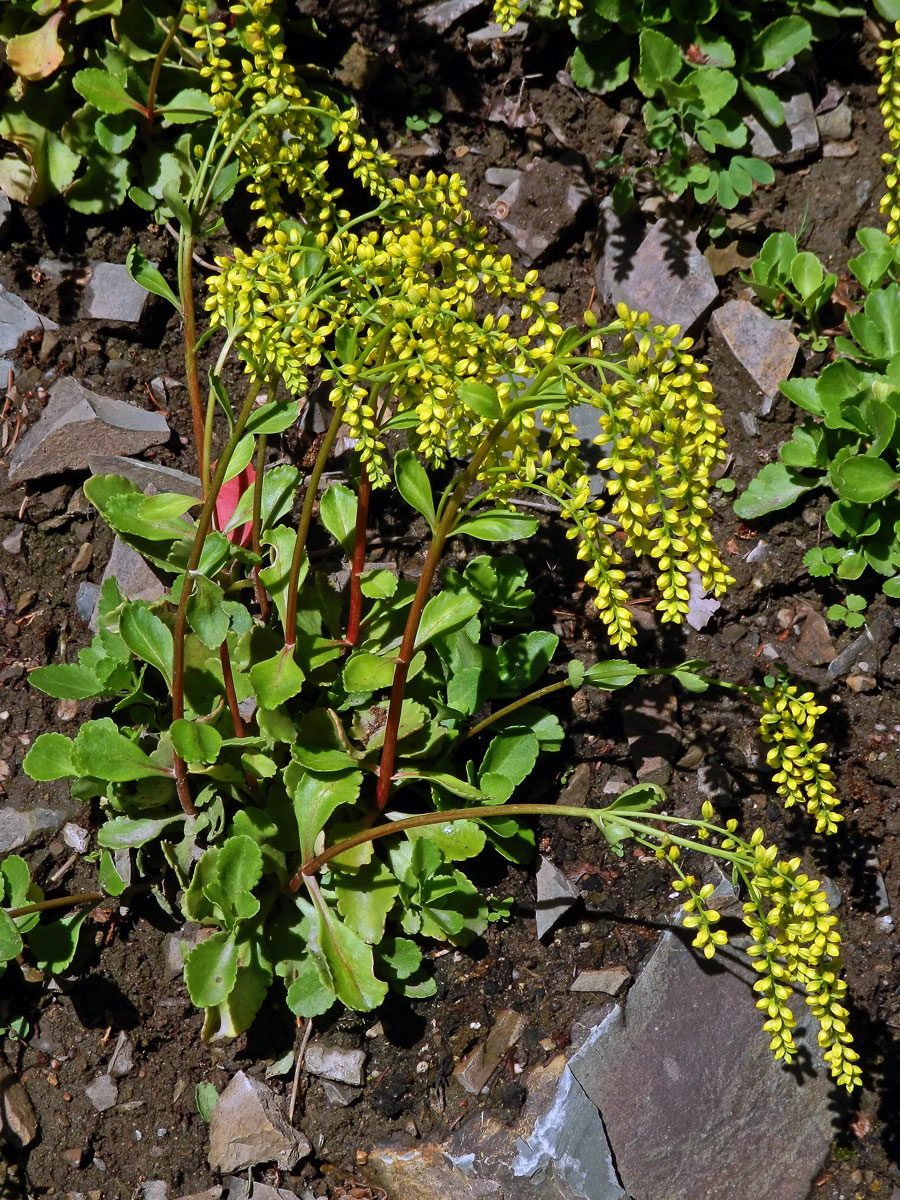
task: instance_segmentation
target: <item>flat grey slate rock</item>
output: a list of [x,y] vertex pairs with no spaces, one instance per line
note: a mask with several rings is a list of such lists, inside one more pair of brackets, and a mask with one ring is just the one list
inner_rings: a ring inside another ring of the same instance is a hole
[[714,333],[724,342],[735,359],[751,377],[758,388],[766,396],[775,395],[780,383],[789,377],[799,351],[799,342],[791,331],[788,322],[774,319],[749,302],[740,300],[731,300],[713,313],[711,323]]
[[820,139],[814,108],[810,96],[804,92],[799,92],[782,99],[785,116],[785,124],[777,128],[762,125],[753,115],[746,117],[746,124],[749,134],[749,153],[764,160],[776,160],[785,165],[801,161],[818,151]]
[[176,469],[121,455],[91,453],[88,458],[88,465],[92,475],[115,474],[124,476],[136,484],[143,491],[149,494],[165,492],[172,492],[202,498],[202,488],[199,478]]
[[124,265],[103,262],[92,265],[90,279],[84,291],[80,316],[87,319],[135,323],[139,321],[150,293],[132,279]]
[[9,471],[9,481],[12,485],[68,470],[88,470],[91,454],[133,454],[167,441],[170,434],[168,423],[161,414],[144,410],[132,404],[102,396],[89,390],[72,377],[64,377],[53,386],[47,406],[15,449]]
[[289,1124],[283,1101],[266,1085],[239,1071],[234,1075],[213,1109],[209,1127],[210,1145],[208,1160],[211,1168],[225,1173],[243,1171],[260,1163],[274,1162],[282,1171],[288,1171],[310,1153],[311,1148],[306,1138]]
[[368,1156],[367,1170],[394,1200],[627,1200],[619,1182],[598,1111],[567,1067],[561,1053],[547,1063],[534,1066],[521,1079],[527,1090],[527,1101],[511,1128],[486,1114],[474,1115],[441,1144],[427,1143],[406,1150],[389,1144],[375,1146]]
[[364,1082],[365,1051],[349,1049],[314,1041],[307,1048],[303,1063],[310,1074],[337,1082],[353,1086],[361,1086]]
[[55,834],[72,815],[73,805],[63,808],[54,808],[43,806],[30,807],[26,810],[21,810],[8,804],[0,805],[0,856],[19,850],[40,839]]
[[535,158],[514,182],[503,192],[490,209],[491,214],[514,241],[528,262],[533,262],[558,241],[561,235],[573,225],[590,199],[590,193],[584,180],[562,165]]
[[[22,335],[32,332],[58,329],[58,325],[48,318],[42,316],[33,310],[17,295],[0,285],[0,356],[13,352]],[[0,380],[5,387],[6,378]]]
[[557,866],[544,856],[541,856],[541,863],[536,879],[537,902],[535,910],[536,930],[538,939],[543,938],[576,902],[580,896],[580,892]]
[[623,1003],[598,1025],[569,1062],[570,1071],[599,1108],[622,1184],[628,1193],[643,1200],[689,1197],[693,1200],[743,1200],[752,1195],[774,1200],[806,1200],[833,1138],[832,1088],[817,1045],[813,1021],[801,996],[790,1003],[807,1035],[796,1038],[805,1068],[798,1072],[773,1061],[751,985],[757,976],[736,952],[718,953],[712,965],[700,960],[675,934],[666,932]]
[[650,227],[634,254],[611,272],[604,262],[603,275],[597,280],[605,299],[614,304],[624,301],[630,309],[649,313],[653,322],[667,326],[678,325],[684,334],[690,332],[703,320],[718,297],[719,291],[708,261],[697,247],[696,233],[673,220],[663,219]]

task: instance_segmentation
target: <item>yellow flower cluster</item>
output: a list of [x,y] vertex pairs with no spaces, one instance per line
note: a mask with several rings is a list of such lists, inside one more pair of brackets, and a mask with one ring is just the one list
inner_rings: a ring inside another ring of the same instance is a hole
[[[623,649],[636,641],[621,562],[625,547],[658,560],[663,619],[680,621],[687,609],[687,571],[696,566],[707,589],[719,593],[731,582],[708,533],[710,468],[724,455],[719,414],[711,401],[711,389],[676,329],[650,328],[649,317],[624,310],[608,331],[625,335],[625,349],[606,361],[599,335],[574,359],[557,349],[563,332],[534,272],[518,277],[465,207],[466,189],[458,175],[396,176],[393,161],[361,132],[356,111],[341,112],[323,95],[305,95],[284,55],[283,37],[266,0],[246,0],[230,9],[236,23],[231,33],[201,5],[192,5],[196,40],[214,96],[222,141],[236,140],[236,153],[249,177],[261,240],[255,248],[217,260],[221,272],[208,283],[211,324],[229,329],[251,372],[276,371],[297,396],[306,393],[311,372],[328,384],[375,487],[390,483],[384,428],[389,419],[406,430],[411,446],[431,465],[471,456],[492,430],[495,420],[466,398],[466,383],[491,386],[509,423],[478,474],[486,497],[505,504],[515,490],[533,487],[557,499],[597,597],[595,604],[613,645]],[[610,446],[608,499],[593,501],[576,428],[565,405],[590,404],[599,410],[600,441]],[[327,177],[332,165],[355,176],[363,192],[352,215]],[[552,405],[527,408],[516,403],[536,377],[552,372]],[[598,390],[585,381],[592,368],[606,381],[609,366],[615,377]],[[266,113],[246,126],[247,114]]]
[[892,151],[881,156],[886,168],[886,183],[888,190],[880,204],[881,211],[888,214],[887,233],[892,241],[896,241],[900,232],[900,159],[897,154],[900,149],[900,22],[894,27],[897,35],[893,40],[881,42],[878,47],[886,52],[876,62],[881,76],[877,93],[882,97],[881,110]]
[[753,942],[748,951],[761,978],[753,985],[759,996],[757,1007],[767,1016],[763,1028],[769,1033],[775,1058],[790,1062],[796,1051],[792,1031],[797,1021],[787,1002],[794,984],[804,987],[807,1003],[821,1027],[817,1038],[832,1077],[849,1092],[861,1082],[861,1074],[847,1023],[848,1013],[843,1003],[848,987],[841,976],[840,937],[825,895],[818,882],[800,872],[800,860],[778,861],[777,846],[764,846],[762,830],[757,830],[751,839],[754,857],[749,886],[751,899],[744,905],[744,922],[750,930]]
[[673,889],[677,892],[687,891],[689,895],[682,906],[685,915],[681,923],[686,928],[699,930],[692,942],[693,947],[701,950],[707,959],[712,958],[716,948],[727,944],[727,933],[722,929],[713,928],[721,918],[717,910],[707,907],[705,902],[713,895],[714,885],[710,883],[698,887],[696,877],[687,873],[673,883]]
[[679,337],[679,327],[651,326],[648,314],[631,311],[622,303],[618,309],[627,355],[626,374],[601,389],[608,406],[598,415],[601,432],[594,442],[607,451],[598,468],[613,473],[606,490],[611,502],[607,515],[624,531],[628,544],[637,555],[647,553],[657,561],[662,620],[680,622],[689,609],[688,572],[696,567],[705,590],[720,596],[733,579],[722,563],[707,524],[711,512],[707,498],[712,468],[726,456],[721,414],[712,402],[712,387],[704,377],[706,369],[689,352],[693,341]]
[[[758,997],[755,1005],[765,1016],[764,1027],[776,1060],[791,1061],[798,1051],[792,1034],[797,1020],[788,1002],[795,989],[802,986],[806,1003],[819,1023],[818,1041],[833,1079],[850,1092],[862,1081],[857,1057],[847,1025],[846,983],[841,976],[840,936],[826,897],[818,882],[800,872],[800,859],[779,860],[777,846],[764,844],[763,829],[757,829],[747,841],[738,836],[736,820],[728,820],[724,828],[712,824],[715,810],[707,800],[702,807],[702,821],[695,823],[699,846],[715,858],[724,858],[744,885],[747,895],[742,918],[753,939],[747,952],[760,978],[753,985]],[[709,958],[728,941],[726,932],[717,927],[721,914],[707,906],[715,888],[709,883],[699,886],[694,875],[685,873],[679,864],[680,850],[670,833],[664,833],[654,848],[657,857],[666,861],[678,876],[673,885],[676,892],[687,893],[682,924],[698,931],[692,944]]]
[[[522,16],[528,6],[528,0],[494,0],[493,9],[494,20],[502,29],[509,30]],[[556,14],[559,18],[570,19],[576,17],[582,10],[582,0],[557,0],[556,9]]]
[[[285,217],[290,197],[301,205],[304,217],[321,229],[348,215],[335,207],[342,190],[327,187],[328,143],[336,137],[352,147],[347,163],[355,177],[377,189],[384,187],[384,173],[397,163],[360,133],[355,109],[344,113],[323,93],[309,97],[298,84],[295,68],[287,59],[282,29],[271,14],[272,0],[244,0],[229,7],[231,28],[204,4],[189,0],[185,11],[193,23],[194,45],[201,59],[201,75],[207,79],[220,135],[226,145],[239,134],[248,117],[270,107],[237,138],[235,153],[242,168],[260,229],[271,230]],[[272,113],[271,105],[277,101],[280,111]]]
[[760,734],[764,742],[773,744],[767,755],[767,764],[776,770],[773,779],[786,808],[799,804],[816,820],[816,832],[834,833],[843,819],[835,810],[840,803],[835,787],[831,767],[821,759],[828,745],[814,741],[816,719],[827,710],[825,706],[816,704],[813,692],[799,694],[796,687],[781,680],[765,692],[762,703],[763,714],[760,721]]

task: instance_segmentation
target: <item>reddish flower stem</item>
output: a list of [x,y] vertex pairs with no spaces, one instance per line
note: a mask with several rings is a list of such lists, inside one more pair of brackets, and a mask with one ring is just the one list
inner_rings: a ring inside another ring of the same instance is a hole
[[365,463],[361,463],[360,478],[357,501],[354,548],[350,566],[350,604],[346,640],[348,647],[355,647],[358,643],[362,614],[363,597],[361,589],[361,576],[365,567],[367,523],[371,492],[371,483]]

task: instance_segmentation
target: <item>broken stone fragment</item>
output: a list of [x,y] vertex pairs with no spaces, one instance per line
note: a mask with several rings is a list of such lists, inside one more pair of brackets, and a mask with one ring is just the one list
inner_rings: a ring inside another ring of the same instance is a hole
[[630,981],[631,975],[627,968],[620,966],[601,969],[580,971],[570,986],[570,991],[577,992],[591,992],[614,996]]
[[462,1125],[446,1142],[404,1151],[393,1146],[376,1146],[367,1156],[367,1171],[395,1200],[626,1200],[618,1180],[598,1111],[567,1068],[564,1055],[558,1054],[545,1064],[534,1067],[522,1078],[528,1092],[525,1106],[510,1127],[483,1113]]
[[14,808],[8,803],[0,806],[0,856],[22,848],[43,837],[56,833],[71,815],[73,807],[70,803],[67,807],[49,807],[37,806],[24,811]]
[[590,198],[590,193],[584,180],[562,165],[535,158],[521,175],[504,191],[491,208],[491,214],[512,239],[528,262],[535,262],[576,222]]
[[241,1171],[260,1163],[274,1162],[281,1170],[291,1170],[299,1161],[310,1153],[311,1147],[303,1135],[289,1124],[283,1101],[266,1085],[239,1071],[231,1080],[213,1109],[209,1127],[210,1145],[208,1159],[210,1167],[225,1172]]
[[311,1042],[307,1048],[304,1061],[307,1071],[313,1075],[353,1086],[363,1086],[366,1051],[346,1049],[320,1042]]
[[579,891],[568,879],[548,858],[541,856],[541,863],[536,879],[537,898],[535,910],[536,930],[539,939],[544,937],[575,903],[580,895]]
[[528,1024],[527,1017],[513,1010],[503,1010],[499,1014],[485,1042],[477,1045],[454,1070],[454,1075],[463,1088],[472,1095],[477,1095],[486,1087],[503,1058],[518,1041]]
[[311,1196],[310,1192],[304,1190],[303,1197],[298,1197],[294,1192],[287,1189],[273,1187],[253,1180],[248,1192],[248,1180],[242,1177],[228,1176],[224,1181],[222,1200],[306,1200],[307,1196]]
[[0,1055],[0,1132],[4,1141],[9,1145],[19,1149],[27,1147],[37,1137],[38,1125],[37,1116],[24,1086],[8,1064],[4,1056]]
[[334,1107],[346,1107],[355,1102],[362,1094],[359,1089],[324,1078],[321,1085],[327,1102]]
[[726,345],[734,358],[749,375],[764,396],[774,395],[782,381],[788,379],[793,368],[799,348],[799,343],[792,333],[786,321],[774,319],[749,302],[732,299],[713,313],[711,324],[713,331]]
[[109,1061],[107,1070],[109,1075],[114,1078],[120,1078],[126,1076],[134,1067],[133,1052],[133,1044],[123,1029],[119,1034],[113,1053]]
[[796,616],[803,618],[802,629],[794,650],[794,656],[801,665],[814,666],[832,662],[835,653],[827,621],[821,614],[808,607],[803,607]]
[[[44,330],[55,330],[59,328],[56,323],[32,310],[21,298],[0,285],[0,356],[13,352],[22,336],[28,333]],[[5,376],[0,382],[5,386]]]
[[755,116],[749,115],[745,121],[749,134],[749,153],[765,160],[775,160],[784,165],[799,162],[815,153],[819,147],[819,131],[813,106],[810,96],[804,92],[799,92],[782,99],[785,123],[777,128],[762,125]]
[[441,34],[446,32],[454,24],[471,10],[480,6],[482,0],[438,0],[438,2],[430,4],[418,12],[417,20]]
[[852,135],[852,112],[848,103],[844,100],[834,108],[826,112],[819,113],[816,117],[816,121],[819,134],[823,141],[847,141]]
[[97,1077],[94,1082],[85,1089],[85,1093],[97,1110],[102,1113],[115,1106],[118,1096],[118,1086],[110,1074],[104,1074]]
[[598,266],[597,283],[608,301],[614,304],[624,302],[630,309],[649,313],[653,322],[667,326],[678,325],[683,333],[688,333],[703,320],[719,294],[710,265],[697,246],[696,232],[676,220],[664,218],[651,227],[632,256],[610,269],[605,255],[601,274]]
[[88,470],[90,456],[96,454],[133,454],[167,441],[170,433],[168,424],[161,414],[143,410],[132,404],[102,396],[89,390],[72,377],[64,377],[52,387],[48,405],[15,448],[9,472],[9,481],[12,485],[69,470]]
[[132,279],[124,264],[96,263],[90,269],[90,278],[84,291],[80,316],[87,319],[134,323],[139,321],[150,293]]

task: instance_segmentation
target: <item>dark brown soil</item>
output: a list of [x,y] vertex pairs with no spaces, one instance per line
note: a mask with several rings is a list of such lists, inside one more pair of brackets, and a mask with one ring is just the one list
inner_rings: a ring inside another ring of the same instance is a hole
[[[641,606],[640,660],[649,664],[699,656],[739,683],[759,679],[774,652],[830,705],[827,728],[846,811],[845,831],[826,848],[809,839],[809,825],[774,806],[751,710],[725,693],[680,702],[685,739],[717,758],[737,783],[732,811],[749,825],[762,819],[785,848],[807,857],[838,885],[855,1031],[869,1084],[861,1099],[836,1103],[836,1148],[813,1193],[818,1200],[890,1192],[900,1181],[900,957],[895,934],[876,912],[876,858],[898,923],[900,742],[900,649],[894,646],[893,608],[875,595],[867,615],[883,629],[884,655],[876,691],[862,695],[798,659],[792,613],[806,602],[819,612],[838,596],[808,577],[800,560],[819,534],[818,508],[745,528],[723,494],[716,502],[716,532],[737,583],[703,634],[657,625],[651,603]],[[25,1047],[6,1039],[5,1050],[40,1113],[41,1141],[0,1170],[0,1196],[85,1193],[129,1200],[142,1180],[165,1179],[173,1197],[203,1190],[216,1181],[206,1165],[207,1131],[194,1102],[195,1085],[206,1080],[221,1088],[234,1070],[278,1060],[296,1043],[295,1019],[275,1000],[250,1033],[229,1044],[205,1045],[184,985],[165,970],[165,937],[174,928],[151,898],[143,896],[126,915],[99,911],[70,974],[55,991],[7,974],[1,1004],[29,1016],[33,1033]],[[366,1089],[346,1110],[329,1106],[316,1080],[307,1086],[301,1123],[314,1146],[314,1159],[282,1185],[328,1197],[357,1172],[356,1153],[376,1141],[438,1139],[463,1118],[484,1110],[509,1120],[525,1099],[512,1062],[496,1076],[487,1095],[468,1097],[451,1076],[454,1066],[506,1007],[527,1013],[530,1026],[515,1055],[521,1068],[546,1058],[545,1038],[562,1047],[589,999],[567,990],[578,969],[618,964],[637,970],[671,905],[669,878],[650,860],[612,857],[598,836],[572,823],[545,822],[540,847],[579,883],[585,899],[544,945],[534,937],[534,875],[488,859],[478,867],[477,883],[516,902],[515,918],[464,952],[433,948],[437,995],[428,1002],[391,1001],[377,1014],[336,1013],[316,1021],[317,1032],[368,1052]],[[593,164],[621,147],[634,162],[645,152],[638,117],[616,135],[618,109],[559,81],[563,49],[535,38],[527,47],[499,41],[469,53],[461,29],[436,44],[392,5],[321,2],[319,16],[335,63],[355,38],[382,57],[382,81],[360,100],[369,122],[409,167],[459,170],[469,183],[471,208],[485,217],[498,192],[483,181],[487,166],[524,166],[534,156],[579,163],[598,202],[612,184]],[[3,790],[18,805],[58,794],[22,775],[21,758],[39,732],[80,721],[26,685],[29,669],[88,642],[90,633],[73,608],[78,582],[101,577],[112,538],[84,507],[58,522],[81,480],[70,476],[8,491],[0,474],[0,538],[25,521],[23,553],[0,556],[0,756]],[[143,225],[135,209],[90,224],[59,208],[15,213],[0,269],[0,281],[63,326],[59,345],[43,363],[35,343],[30,416],[41,407],[37,384],[70,372],[98,390],[150,406],[147,384],[156,375],[182,376],[179,329],[161,302],[153,301],[140,332],[73,321],[74,298],[39,271],[42,257],[121,262],[133,240],[166,271],[172,269],[172,244],[165,231]],[[841,272],[857,225],[878,223],[884,142],[872,79],[874,47],[856,32],[828,52],[811,84],[816,100],[832,81],[845,90],[855,115],[855,157],[821,159],[779,172],[776,183],[742,206],[741,251],[751,254],[769,231],[809,227],[806,246]],[[556,708],[570,735],[562,754],[548,762],[540,782],[547,796],[558,796],[573,764],[590,764],[592,797],[630,769],[617,701],[581,692]],[[572,654],[605,652],[568,547],[550,533],[528,549],[539,622],[557,627]],[[752,384],[715,342],[700,341],[723,412],[739,489],[789,435],[794,409],[782,399],[749,438],[737,413],[759,410]],[[546,287],[559,293],[563,318],[577,319],[592,298],[595,211],[542,266]],[[128,1030],[135,1046],[135,1069],[120,1082],[118,1107],[100,1117],[84,1089],[104,1068],[119,1030]],[[57,839],[28,852],[36,879],[60,892],[91,884],[91,867],[77,862],[58,877],[70,849]],[[183,392],[172,392],[167,414],[175,434],[158,459],[191,470]],[[406,137],[404,117],[430,105],[442,112],[436,154],[423,157],[417,133]],[[504,96],[535,112],[528,127],[510,128],[481,115]],[[677,770],[670,792],[676,808],[696,810],[696,774]],[[74,577],[70,565],[84,540],[95,546],[90,570]],[[399,550],[400,567],[415,570],[416,541]],[[726,297],[743,287],[735,270],[720,279]],[[81,1148],[85,1166],[73,1167],[62,1152]],[[762,561],[746,561],[761,538],[769,544]],[[856,635],[833,630],[839,650]],[[236,213],[228,234],[242,237]],[[640,571],[631,590],[641,596]]]

